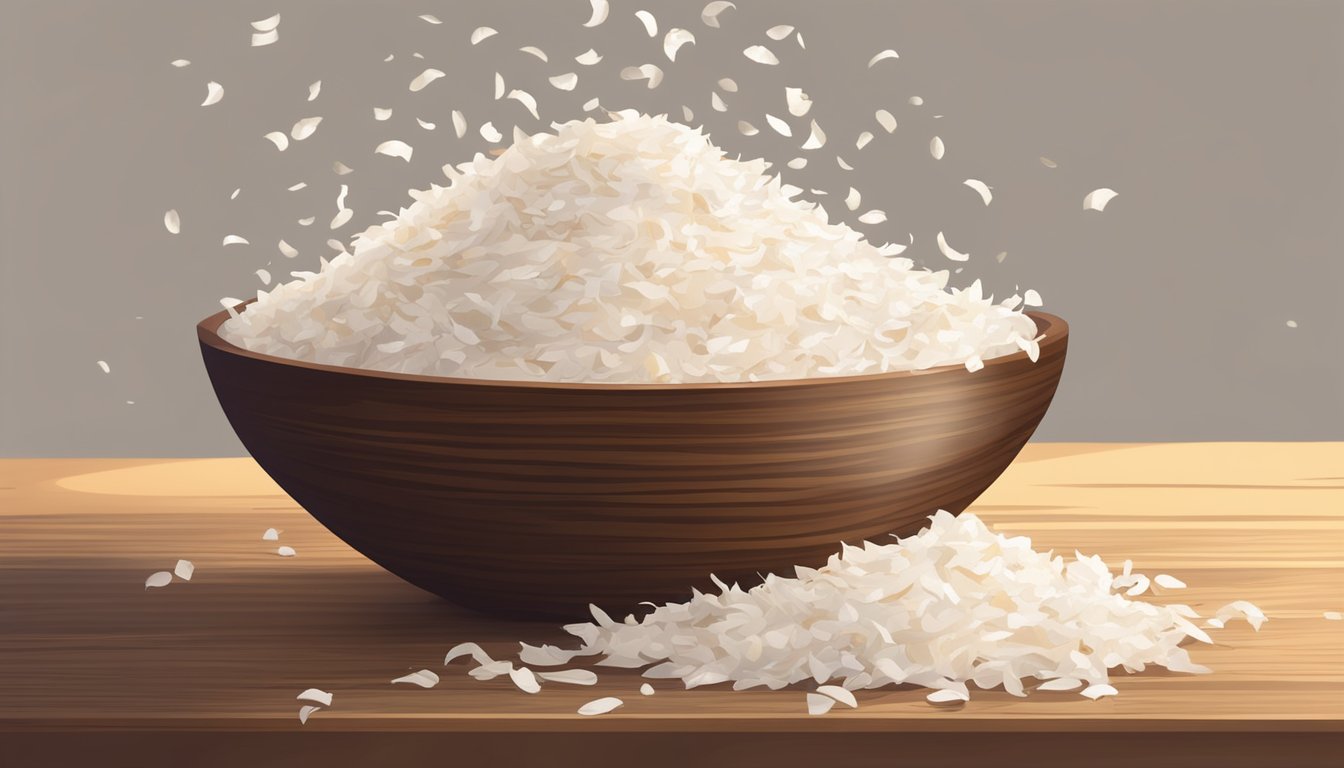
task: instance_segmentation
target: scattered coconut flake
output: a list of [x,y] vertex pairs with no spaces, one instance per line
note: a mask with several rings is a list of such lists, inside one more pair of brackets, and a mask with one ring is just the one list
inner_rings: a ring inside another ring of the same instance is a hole
[[653,14],[646,10],[635,11],[635,15],[643,25],[649,37],[655,37],[657,34],[657,21]]
[[456,659],[467,656],[471,657],[478,665],[486,665],[494,662],[493,658],[488,655],[477,643],[471,642],[464,642],[456,645],[447,652],[443,664],[447,665]]
[[647,79],[648,82],[647,87],[650,89],[656,88],[661,82],[663,78],[663,71],[657,65],[651,64],[643,64],[636,67],[626,67],[620,73],[621,80],[632,80]]
[[211,81],[207,83],[207,96],[200,106],[210,106],[216,104],[223,98],[224,92],[223,86],[216,82]]
[[389,54],[382,60],[385,62],[390,62],[394,60],[394,54]]
[[456,137],[460,139],[465,136],[467,129],[467,124],[463,113],[457,110],[453,110],[451,115]]
[[260,47],[269,45],[278,41],[278,28],[267,32],[255,33],[251,34],[251,47]]
[[897,128],[897,122],[892,113],[884,109],[878,109],[875,114],[876,119],[880,126],[888,133],[893,133]]
[[173,573],[179,578],[185,581],[190,581],[194,573],[194,565],[191,561],[180,559],[175,565]]
[[603,57],[594,49],[590,48],[589,50],[579,55],[575,56],[575,61],[581,65],[587,66],[591,66],[600,62]]
[[1119,194],[1113,190],[1108,188],[1101,188],[1088,193],[1085,197],[1083,203],[1084,210],[1103,211],[1107,204]]
[[734,93],[738,91],[738,85],[734,79],[725,77],[718,80],[717,83],[720,88],[727,92]]
[[918,96],[911,96],[907,101],[909,105],[916,106],[920,106],[924,104],[924,100]]
[[805,116],[812,106],[812,102],[810,98],[801,88],[791,87],[786,87],[786,101],[789,111],[792,116],[799,117]]
[[265,285],[269,286],[272,278],[270,272],[263,268],[261,268],[254,271],[261,282]]
[[248,240],[240,236],[234,235],[227,235],[223,238],[222,245],[226,246],[233,244],[249,245],[250,244]]
[[768,113],[764,116],[769,126],[782,136],[787,137],[791,137],[792,135],[790,126],[783,120]]
[[429,122],[419,118],[415,118],[420,127],[426,130],[433,130],[436,128],[436,124],[432,122]]
[[696,41],[694,34],[686,29],[680,28],[672,28],[665,35],[663,44],[664,52],[670,61],[675,61],[678,50],[683,46],[689,44],[695,45]]
[[590,671],[582,669],[571,669],[567,670],[549,671],[536,673],[536,676],[545,681],[565,684],[589,686],[598,683],[597,675]]
[[175,235],[180,233],[180,217],[176,209],[170,209],[164,215],[163,221],[165,227],[168,232]]
[[851,691],[843,687],[834,685],[820,685],[816,690],[817,693],[822,694],[831,698],[852,708],[857,708],[858,704],[857,699]]
[[[1023,303],[1027,306],[1039,307],[1043,305],[1043,302],[1039,293],[1034,289],[1027,289],[1023,295]],[[1161,575],[1157,578],[1161,579]]]
[[754,45],[744,49],[744,55],[750,60],[761,64],[773,66],[779,64],[777,57],[767,47],[760,45]]
[[534,673],[529,669],[525,667],[510,669],[508,673],[510,678],[517,688],[526,693],[533,694],[540,692],[541,688]]
[[[297,249],[287,243],[285,240],[281,239],[278,244],[279,251],[287,258],[293,258],[297,257],[298,253]],[[273,529],[268,529],[268,532],[275,530]]]
[[807,164],[807,159],[803,157],[795,157],[787,162],[787,167],[797,170],[804,168]]
[[308,89],[309,94],[307,99],[308,103],[314,101],[320,93],[322,81],[318,80],[311,84]]
[[1043,156],[1042,155],[1039,159],[1040,162],[1044,167],[1053,169],[1057,167],[1057,163],[1051,159]]
[[1290,328],[1297,328],[1298,324],[1295,320],[1291,320],[1286,321],[1286,326]]
[[282,545],[277,550],[277,554],[281,557],[293,557],[297,555],[296,549],[286,545]]
[[436,80],[446,76],[443,71],[433,68],[427,68],[411,80],[409,87],[410,92],[418,92]]
[[592,14],[589,20],[582,25],[585,27],[595,27],[601,24],[607,19],[609,12],[609,5],[608,0],[590,0],[592,10]]
[[298,191],[303,189],[307,187],[306,182],[299,182],[287,188],[287,191]]
[[523,105],[534,118],[539,119],[539,115],[535,98],[529,93],[520,89],[511,89],[506,98],[514,100]]
[[686,105],[682,105],[682,111],[684,122],[691,123],[694,119],[694,114],[690,108]]
[[801,149],[817,149],[823,147],[826,142],[826,136],[815,120],[812,119],[809,137],[806,142],[802,145]]
[[600,106],[598,97],[595,97],[585,102],[582,108],[585,112],[595,110]]
[[944,256],[950,260],[960,262],[965,262],[969,260],[969,254],[960,252],[952,248],[947,242],[944,233],[940,231],[937,235],[936,240],[940,251]]
[[806,700],[809,715],[817,716],[826,714],[831,710],[836,702],[834,698],[820,694],[814,693],[806,693]]
[[758,134],[759,130],[748,122],[746,121],[738,121],[737,126],[739,132],[746,136],[753,136]]
[[945,151],[945,146],[940,137],[935,136],[931,139],[930,146],[930,152],[932,157],[936,160],[940,160],[944,157]]
[[375,154],[380,154],[400,158],[408,162],[411,160],[413,149],[409,144],[399,140],[390,140],[380,143],[374,150]]
[[502,134],[493,126],[492,122],[485,122],[479,129],[480,135],[487,141],[491,143],[498,143],[502,138]]
[[849,210],[853,211],[857,209],[861,203],[861,195],[859,191],[853,187],[849,187],[849,192],[845,199],[845,203]]
[[389,681],[393,684],[402,684],[402,683],[415,685],[425,689],[434,688],[440,681],[440,677],[433,671],[426,669],[420,670]]
[[315,712],[320,711],[321,707],[310,705],[305,705],[300,707],[299,712],[299,718],[301,725],[306,723],[310,716]]
[[160,588],[166,586],[171,583],[172,577],[172,573],[167,571],[160,571],[152,574],[145,580],[145,589],[156,588]]
[[278,150],[283,151],[288,148],[289,142],[288,136],[284,132],[278,131],[274,131],[264,135],[264,138],[270,141],[276,146]]
[[792,34],[795,28],[789,25],[778,25],[767,29],[766,34],[770,39],[778,41],[782,40]]
[[644,683],[640,686],[639,690],[642,695],[647,696],[651,696],[655,694],[655,689],[648,683]]
[[874,137],[873,133],[866,131],[860,132],[860,134],[856,142],[856,148],[860,150],[864,148]]
[[946,688],[933,691],[925,697],[928,702],[937,704],[944,703],[964,702],[969,701],[969,695],[966,691],[949,688]]
[[887,220],[885,212],[875,209],[866,212],[858,217],[858,221],[862,223],[872,225],[879,224]]
[[172,67],[181,68],[189,66],[191,62],[186,59],[177,59],[171,62]]
[[300,226],[309,226],[315,222],[315,217],[307,217],[296,220]]
[[1238,600],[1219,608],[1214,617],[1224,622],[1236,618],[1241,618],[1247,621],[1256,632],[1267,619],[1264,613],[1256,606],[1248,601]]
[[420,19],[428,23],[433,25],[437,25],[442,24],[442,21],[434,15],[424,14],[419,16]]
[[305,690],[296,696],[296,700],[314,702],[323,706],[330,707],[334,698],[333,694],[316,688],[310,688]]
[[354,215],[353,209],[345,208],[338,211],[331,221],[329,227],[332,230],[338,229],[348,223]]
[[[1159,587],[1166,589],[1183,589],[1187,587],[1186,583],[1175,577],[1164,573],[1154,577],[1153,582]],[[1039,304],[1034,305],[1030,303],[1032,297],[1028,295],[1027,300],[1028,306],[1039,306]],[[1034,294],[1034,291],[1028,291],[1028,294]],[[1039,294],[1034,297],[1039,301]]]
[[795,36],[796,41],[800,49],[804,49],[806,48],[803,36],[799,31]]
[[1107,696],[1113,696],[1118,695],[1118,691],[1113,686],[1103,683],[1097,683],[1088,686],[1080,692],[1082,696],[1095,700]]
[[501,73],[496,72],[494,76],[495,89],[494,92],[494,99],[498,100],[503,98],[506,91],[506,87],[504,79]]
[[316,130],[323,118],[321,117],[308,117],[299,120],[293,125],[290,136],[297,141],[301,141],[311,136]]
[[613,697],[604,697],[587,702],[577,710],[578,714],[586,716],[592,716],[606,714],[623,705],[624,702],[619,698]]
[[552,86],[563,91],[573,91],[578,82],[578,75],[572,72],[550,77],[549,81]]
[[984,182],[974,179],[966,179],[963,184],[976,191],[982,199],[983,203],[987,206],[992,202],[992,193],[990,188]]
[[474,46],[482,41],[498,34],[497,30],[487,26],[482,26],[475,29],[470,36],[470,44]]
[[845,161],[843,157],[837,155],[836,157],[837,165],[844,170],[849,171],[855,170],[852,166]]
[[527,53],[536,57],[544,62],[548,62],[548,56],[543,50],[535,46],[524,46],[517,49],[521,52]]
[[707,26],[714,28],[719,28],[720,24],[718,18],[721,13],[726,10],[735,7],[734,3],[721,0],[716,0],[707,4],[703,9],[701,15],[702,22]]
[[885,49],[872,57],[867,64],[868,68],[872,68],[878,62],[888,59],[895,59],[899,58],[897,52],[891,49]]
[[1344,613],[1337,611],[1326,611],[1322,613],[1325,620],[1336,621],[1344,620]]
[[241,191],[241,188],[236,188],[230,195],[229,199],[234,200],[238,197]]
[[1082,681],[1076,678],[1068,677],[1050,679],[1038,686],[1037,690],[1048,691],[1067,691],[1074,690],[1082,686]]

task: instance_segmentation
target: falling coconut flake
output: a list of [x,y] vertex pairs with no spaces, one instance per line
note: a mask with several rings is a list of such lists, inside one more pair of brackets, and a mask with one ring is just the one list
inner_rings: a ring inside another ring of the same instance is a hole
[[316,130],[323,118],[321,117],[308,117],[297,121],[292,128],[291,133],[291,137],[297,141],[301,141],[311,136]]
[[701,15],[701,19],[704,24],[713,28],[720,28],[718,17],[725,10],[736,7],[733,3],[719,0],[707,4],[702,11]]
[[253,33],[251,36],[251,47],[260,47],[269,45],[278,41],[278,29],[262,33]]
[[976,191],[980,196],[987,207],[992,201],[992,193],[990,189],[984,182],[974,179],[966,179],[963,184]]
[[497,30],[487,26],[482,26],[475,29],[470,36],[470,44],[474,46],[482,41],[498,34]]
[[297,695],[296,699],[302,701],[309,701],[329,707],[332,705],[333,698],[333,694],[316,688],[309,688]]
[[233,244],[249,245],[250,244],[248,240],[240,236],[234,235],[227,235],[223,238],[222,245],[227,246]]
[[855,170],[852,166],[845,161],[843,157],[837,155],[836,157],[837,165],[844,170],[849,171]]
[[939,231],[936,238],[939,250],[944,256],[950,260],[960,262],[965,262],[969,260],[969,254],[959,252],[952,248],[947,242],[944,233]]
[[797,157],[787,161],[787,167],[796,170],[803,169],[807,164],[807,159],[802,157]]
[[1164,573],[1154,576],[1153,583],[1162,588],[1167,589],[1183,589],[1187,587],[1186,583],[1175,577]]
[[393,110],[390,108],[386,108],[372,107],[373,113],[375,121],[386,121],[392,116]]
[[758,134],[759,130],[748,122],[746,121],[739,121],[737,124],[738,131],[745,136],[753,136]]
[[174,209],[170,209],[164,215],[163,221],[165,227],[168,232],[175,235],[180,233],[180,218],[178,212]]
[[859,136],[856,142],[856,148],[860,150],[864,148],[874,137],[872,133],[864,130]]
[[805,116],[812,106],[812,102],[810,98],[801,88],[791,87],[786,87],[786,101],[789,111],[792,116],[799,117]]
[[172,573],[165,571],[152,573],[145,581],[145,589],[156,588],[160,588],[166,586],[171,583],[172,577]]
[[663,71],[657,65],[651,64],[643,64],[637,67],[626,67],[620,73],[620,79],[629,81],[634,80],[647,79],[647,86],[650,90],[656,88],[661,82],[663,78]]
[[236,188],[230,195],[229,199],[234,200],[238,197],[241,191],[241,188]]
[[435,123],[429,122],[419,118],[416,118],[417,123],[425,130],[433,130],[437,127]]
[[494,97],[496,101],[503,98],[506,91],[506,86],[502,74],[496,72],[494,76],[495,89],[494,90]]
[[639,691],[642,695],[647,696],[651,696],[655,694],[655,689],[648,683],[643,683],[640,687]]
[[1006,259],[1008,255],[1007,251],[1003,251],[999,253],[995,256],[997,263],[1003,263]]
[[445,73],[437,69],[432,68],[428,68],[410,81],[409,88],[410,92],[418,92],[434,81],[445,76]]
[[849,192],[845,199],[845,203],[849,210],[854,211],[861,205],[861,195],[859,191],[853,187],[849,187]]
[[657,34],[657,21],[653,14],[646,10],[635,11],[635,15],[643,25],[649,37],[655,37]]
[[548,57],[546,53],[538,47],[532,46],[525,46],[518,49],[521,52],[527,53],[536,57],[543,62],[548,62]]
[[311,102],[315,100],[320,93],[322,81],[321,80],[313,82],[309,87],[309,95],[307,101]]
[[878,62],[888,59],[895,59],[899,58],[897,52],[891,49],[885,49],[872,57],[869,61],[867,65],[868,68],[872,68]]
[[915,106],[919,106],[923,105],[924,101],[922,97],[916,96],[912,96],[907,100],[909,105]]
[[1057,163],[1051,159],[1043,156],[1042,155],[1039,159],[1040,162],[1044,167],[1052,169],[1057,168]]
[[278,150],[283,151],[289,146],[289,140],[287,135],[280,131],[274,131],[269,133],[265,134],[264,138],[272,142]]
[[346,208],[339,211],[330,222],[329,229],[333,230],[338,229],[348,223],[354,215],[354,210]]
[[409,163],[413,152],[413,148],[405,142],[398,140],[391,140],[380,143],[374,150],[375,153],[400,158]]
[[416,672],[391,680],[391,684],[411,684],[426,689],[432,688],[440,682],[440,678],[434,671],[423,669]]
[[800,147],[806,150],[822,148],[826,142],[826,135],[814,119],[811,123],[809,139]]
[[321,707],[310,705],[306,705],[299,708],[299,718],[301,725],[306,724],[306,723],[310,716],[316,712],[320,711]]
[[179,559],[175,565],[173,573],[179,578],[185,581],[190,581],[194,573],[194,565],[191,561]]
[[765,116],[767,122],[776,132],[785,137],[791,137],[792,135],[790,126],[783,120],[767,113]]
[[889,134],[894,132],[897,128],[897,122],[892,113],[882,108],[875,113],[876,120],[883,129]]
[[309,226],[314,223],[316,217],[306,217],[306,218],[297,219],[297,223],[301,226]]
[[886,213],[878,209],[874,209],[863,214],[858,217],[858,221],[862,223],[872,225],[879,224],[887,220]]
[[586,716],[592,716],[605,714],[610,712],[623,705],[624,702],[620,699],[615,697],[603,697],[586,703],[577,710],[578,714]]
[[804,40],[800,31],[795,35],[795,39],[800,49],[804,49],[806,48]]
[[434,15],[424,14],[419,16],[420,19],[428,23],[433,25],[437,25],[442,24],[442,21]]
[[687,44],[694,45],[696,41],[693,33],[685,29],[679,28],[672,28],[667,33],[664,39],[663,47],[665,54],[670,61],[675,61],[677,52],[683,46]]
[[1291,320],[1286,321],[1286,326],[1290,328],[1297,328],[1298,324],[1295,320]]
[[766,47],[759,45],[754,45],[744,49],[744,55],[750,60],[761,64],[773,66],[779,64],[777,57]]
[[[1023,295],[1023,302],[1025,306],[1039,307],[1044,305],[1039,293],[1034,289],[1027,289]],[[1147,580],[1143,579],[1140,584],[1147,587]],[[1139,590],[1140,593],[1146,590]]]
[[491,143],[498,143],[502,138],[502,134],[493,126],[492,122],[486,122],[480,127],[479,132],[482,137],[487,141]]
[[259,32],[264,32],[273,30],[277,28],[281,18],[279,13],[265,19],[251,22],[252,28]]
[[694,120],[694,113],[688,106],[682,105],[682,112],[684,121],[688,124]]
[[519,668],[510,669],[508,673],[511,680],[519,689],[526,693],[533,694],[540,692],[541,687],[532,671],[524,666]]
[[932,157],[936,160],[940,160],[944,157],[945,151],[945,146],[940,137],[934,136],[930,143],[930,152]]
[[185,59],[178,59],[171,62],[172,67],[181,68],[189,66],[191,62]]
[[292,547],[286,545],[278,547],[277,551],[277,555],[281,557],[295,557],[297,554],[296,550]]
[[736,81],[731,78],[722,78],[717,81],[717,85],[726,92],[735,93],[739,90]]
[[789,25],[777,25],[767,30],[766,34],[770,39],[778,41],[782,40],[792,34],[795,28]]
[[457,110],[452,110],[452,120],[456,137],[460,139],[465,136],[468,126],[465,118],[462,112]]
[[279,241],[278,246],[279,251],[287,258],[296,258],[299,251],[282,239]]
[[573,91],[578,82],[578,77],[576,73],[566,73],[551,77],[550,76],[549,81],[552,86],[563,91]]
[[207,96],[200,106],[210,106],[218,103],[223,98],[224,92],[223,86],[216,82],[211,81],[207,83]]
[[306,182],[299,182],[287,188],[287,191],[297,191],[306,188],[307,186]]
[[508,93],[507,98],[514,100],[523,105],[535,119],[539,119],[536,99],[529,93],[519,89],[513,89]]
[[579,669],[538,672],[536,676],[545,681],[565,684],[589,686],[598,683],[597,675],[588,670]]
[[1085,196],[1083,203],[1084,210],[1103,211],[1108,203],[1119,194],[1113,190],[1108,188],[1101,188],[1089,193]]
[[595,27],[601,24],[607,19],[609,12],[609,5],[608,0],[590,0],[592,10],[592,14],[589,20],[582,25],[585,27]]

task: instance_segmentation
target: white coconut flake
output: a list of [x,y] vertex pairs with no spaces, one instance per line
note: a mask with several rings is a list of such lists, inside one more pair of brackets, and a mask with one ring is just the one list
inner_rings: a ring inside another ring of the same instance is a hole
[[194,573],[195,568],[192,562],[188,560],[180,559],[175,565],[173,574],[184,581],[190,581]]
[[550,77],[549,81],[552,86],[563,91],[573,91],[578,82],[578,75],[572,72]]
[[984,204],[987,206],[992,202],[992,191],[984,182],[976,179],[967,179],[962,183],[966,186],[976,191],[980,196]]
[[861,195],[859,191],[853,187],[850,187],[848,194],[845,199],[845,203],[849,210],[854,211],[861,205]]
[[790,126],[783,120],[770,114],[766,114],[765,118],[770,127],[783,137],[791,137],[792,135]]
[[176,209],[169,209],[164,215],[163,222],[166,230],[170,233],[175,235],[180,233],[181,229],[180,217]]
[[409,90],[412,92],[417,92],[423,89],[431,83],[445,76],[443,71],[433,68],[425,68],[420,74],[413,78],[409,84]]
[[470,45],[476,45],[482,41],[498,34],[496,29],[486,26],[482,26],[475,29],[470,36]]
[[394,60],[394,54],[388,54],[383,60],[383,62],[390,62]]
[[577,710],[578,714],[586,716],[595,716],[609,713],[625,703],[619,698],[613,697],[604,697],[587,702]]
[[805,168],[808,162],[806,158],[802,157],[795,157],[787,162],[787,167],[791,169],[798,170]]
[[[1153,583],[1162,588],[1167,589],[1182,589],[1186,588],[1186,583],[1175,577],[1168,574],[1162,573],[1153,578]],[[1037,306],[1040,304],[1032,305],[1028,299],[1028,305]],[[1034,293],[1034,291],[1030,291],[1027,293]],[[1039,295],[1035,297],[1039,300]]]
[[296,220],[300,226],[309,226],[315,222],[315,217],[307,217]]
[[806,48],[803,36],[800,31],[795,35],[795,39],[800,49],[804,49]]
[[295,557],[297,554],[296,550],[292,547],[285,545],[283,545],[277,548],[277,555],[281,557]]
[[494,76],[494,99],[499,100],[503,98],[507,89],[502,73],[496,72]]
[[443,664],[448,665],[457,658],[470,657],[479,665],[492,664],[495,660],[476,643],[472,642],[464,642],[456,645],[447,652]]
[[234,235],[226,235],[222,241],[222,245],[226,246],[235,244],[244,245],[248,245],[250,244],[248,240],[240,236]]
[[311,102],[317,99],[320,93],[322,82],[323,81],[319,80],[311,84],[308,88],[308,96],[307,101]]
[[665,34],[663,45],[664,52],[668,59],[675,62],[677,53],[680,48],[685,45],[690,44],[694,45],[696,41],[694,34],[686,29],[680,28],[672,28]]
[[719,17],[726,9],[735,8],[734,3],[721,0],[716,0],[704,6],[701,15],[702,22],[707,26],[714,28],[720,28]]
[[490,143],[498,143],[503,137],[501,133],[493,126],[492,122],[485,122],[479,129],[480,136]]
[[864,224],[873,225],[885,222],[887,219],[886,213],[878,209],[874,209],[866,212],[858,217],[858,221]]
[[426,689],[434,688],[440,681],[439,674],[427,669],[420,670],[389,681],[393,684],[411,684]]
[[934,136],[930,142],[930,155],[936,160],[940,160],[944,157],[945,151],[945,146],[943,141],[939,136]]
[[809,715],[816,716],[825,715],[832,709],[836,702],[834,698],[824,695],[816,693],[807,693],[806,698],[807,709]]
[[694,112],[687,106],[682,104],[682,113],[684,122],[688,124],[694,121]]
[[1040,156],[1039,160],[1042,165],[1047,168],[1053,169],[1058,167],[1056,162],[1049,158],[1044,156]]
[[627,67],[621,70],[620,74],[620,78],[627,81],[645,79],[647,80],[647,86],[650,90],[656,88],[661,82],[663,78],[663,72],[660,67],[654,64],[643,64],[636,67]]
[[1294,320],[1286,320],[1286,326],[1290,328],[1298,328],[1298,323]]
[[416,118],[416,121],[421,128],[425,130],[433,130],[436,128],[436,124],[432,122],[426,121],[420,118]]
[[766,31],[766,35],[773,40],[780,41],[792,34],[795,28],[790,25],[778,25],[770,28]]
[[866,131],[862,131],[856,141],[856,148],[860,150],[864,148],[874,137],[873,133]]
[[524,46],[517,49],[521,52],[527,53],[538,58],[539,59],[544,62],[548,62],[548,56],[543,50],[535,46]]
[[145,589],[166,587],[172,580],[172,573],[168,571],[160,571],[152,574],[145,580]]
[[251,47],[261,47],[273,44],[278,41],[278,29],[267,32],[255,33],[251,34]]
[[390,140],[380,143],[374,150],[375,154],[381,154],[402,159],[408,162],[411,160],[413,149],[409,144],[399,140]]
[[937,234],[936,239],[939,250],[945,257],[952,261],[961,262],[965,262],[969,260],[969,253],[963,253],[956,250],[947,243],[944,233],[940,231]]
[[726,112],[727,108],[718,92],[711,92],[711,105],[712,109],[718,112]]
[[653,14],[646,10],[639,10],[634,14],[643,25],[649,37],[655,37],[657,34],[657,21]]
[[[288,244],[285,240],[281,239],[278,244],[279,251],[287,258],[295,258],[298,254],[298,250]],[[275,530],[273,529],[268,529],[268,532]]]
[[640,687],[639,692],[640,690],[641,695],[647,696],[651,696],[655,694],[655,690],[651,684],[647,683],[643,683]]
[[310,716],[316,712],[320,711],[321,707],[310,705],[305,705],[300,707],[299,712],[299,718],[301,725],[306,723]]
[[283,151],[289,146],[289,138],[284,132],[278,131],[274,131],[264,135],[264,138],[272,142],[278,150]]
[[1023,302],[1026,306],[1039,307],[1043,305],[1042,299],[1039,293],[1034,289],[1027,289],[1023,295]]
[[207,96],[200,106],[210,106],[218,103],[223,98],[224,92],[223,86],[216,82],[211,81],[207,83]]
[[801,117],[806,115],[812,107],[812,102],[810,98],[801,88],[791,87],[785,87],[787,108],[791,115],[797,117]]
[[958,689],[946,688],[933,691],[925,697],[928,702],[937,704],[956,703],[969,701],[969,693]]
[[581,65],[587,66],[591,66],[600,62],[603,57],[594,49],[590,48],[589,50],[579,55],[575,56],[575,61]]
[[851,691],[841,686],[831,685],[820,685],[816,690],[817,693],[822,694],[831,698],[852,708],[857,708],[858,704],[857,699]]
[[598,97],[594,97],[585,102],[582,107],[583,111],[588,112],[593,111],[598,109],[600,105]]
[[539,119],[539,115],[535,98],[529,93],[520,89],[513,89],[507,94],[507,98],[516,101],[524,106],[535,119]]
[[590,0],[592,11],[590,19],[582,25],[585,27],[595,27],[603,23],[607,18],[609,14],[609,5],[608,0]]
[[1337,611],[1326,611],[1322,613],[1324,620],[1337,621],[1344,620],[1344,613]]
[[338,229],[348,223],[354,215],[354,210],[346,208],[338,211],[329,224],[329,229],[333,230]]
[[885,49],[874,55],[868,62],[867,67],[871,68],[876,64],[881,61],[889,59],[895,59],[899,58],[897,52],[891,49]]
[[304,182],[299,182],[287,188],[287,191],[298,191],[303,189],[309,186]]
[[773,66],[780,64],[777,58],[767,47],[760,45],[748,46],[744,51],[744,55],[751,61],[765,65]]
[[737,128],[740,133],[745,136],[753,136],[758,134],[759,130],[749,122],[745,121],[738,121]]
[[875,114],[876,119],[880,126],[889,134],[894,132],[897,128],[897,122],[892,113],[884,109],[878,109]]
[[308,117],[299,120],[293,125],[290,136],[297,141],[301,141],[313,135],[323,118],[321,117]]
[[591,686],[598,682],[598,676],[589,670],[579,669],[562,670],[538,672],[536,676],[545,681],[565,684]]
[[1009,254],[1005,251],[997,253],[995,258],[998,263],[1003,263],[1006,259]]
[[801,148],[805,150],[816,149],[823,147],[826,142],[826,135],[814,119],[811,124],[809,137]]
[[430,14],[424,14],[417,17],[428,23],[433,25],[437,25],[442,24],[441,20],[435,16]]
[[913,106],[921,106],[925,103],[922,97],[916,96],[911,96],[907,101],[907,103]]
[[297,695],[296,699],[302,701],[310,701],[326,707],[331,707],[333,700],[333,694],[316,688],[309,688]]
[[184,59],[177,59],[173,61],[172,60],[171,65],[176,68],[183,68],[188,66],[191,64],[190,60]]
[[453,110],[451,116],[455,135],[459,140],[465,136],[468,127],[463,113],[457,110]]
[[1110,188],[1099,188],[1087,194],[1084,199],[1083,204],[1084,210],[1103,211],[1108,203],[1119,194]]
[[541,689],[536,677],[532,671],[526,667],[512,668],[508,673],[510,678],[516,687],[526,693],[532,694],[539,693]]
[[1246,620],[1257,632],[1267,619],[1264,613],[1255,605],[1247,601],[1238,600],[1220,607],[1214,617],[1225,622],[1232,619],[1239,618]]
[[844,170],[849,171],[854,170],[853,166],[846,162],[843,157],[837,155],[836,157],[837,165]]
[[1102,683],[1096,683],[1088,686],[1080,692],[1081,695],[1092,700],[1096,700],[1102,697],[1119,695],[1117,689],[1108,684]]
[[269,271],[263,268],[261,268],[254,271],[258,278],[264,285],[269,286],[271,282],[272,277]]

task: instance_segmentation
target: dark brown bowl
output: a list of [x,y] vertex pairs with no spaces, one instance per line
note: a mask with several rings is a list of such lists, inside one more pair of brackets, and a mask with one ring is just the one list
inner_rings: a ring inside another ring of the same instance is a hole
[[685,599],[693,587],[710,589],[709,574],[748,585],[767,572],[792,574],[793,564],[820,566],[839,544],[913,532],[938,508],[960,513],[1011,463],[1045,414],[1061,376],[1067,345],[1067,324],[1051,314],[1030,313],[1045,337],[1036,364],[1022,352],[991,360],[976,374],[957,366],[924,371],[755,383],[663,385],[575,384],[470,380],[387,373],[301,362],[245,351],[216,334],[228,313],[219,312],[196,326],[204,363],[222,408],[238,436],[262,468],[304,508],[340,538],[392,573],[446,599],[487,613],[520,617],[583,618],[590,602],[619,613],[647,600]]

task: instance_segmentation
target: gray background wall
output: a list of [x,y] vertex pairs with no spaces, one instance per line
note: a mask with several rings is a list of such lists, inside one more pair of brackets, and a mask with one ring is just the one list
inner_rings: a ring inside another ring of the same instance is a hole
[[[225,296],[247,296],[259,286],[252,270],[315,269],[341,180],[350,184],[355,221],[335,235],[347,238],[405,200],[405,190],[443,180],[438,168],[486,147],[474,129],[485,120],[537,128],[515,102],[493,102],[493,71],[537,96],[547,119],[574,118],[585,100],[676,114],[687,103],[723,147],[784,164],[807,133],[788,141],[769,132],[762,113],[785,115],[783,85],[804,86],[831,141],[791,182],[843,194],[851,183],[891,216],[887,225],[865,228],[879,241],[915,233],[914,257],[942,268],[932,237],[939,229],[973,257],[957,284],[980,275],[995,293],[1034,286],[1073,327],[1070,360],[1057,401],[1037,435],[1048,440],[1344,439],[1344,325],[1338,300],[1344,269],[1344,3],[1223,0],[843,2],[739,2],[716,31],[699,22],[700,2],[615,1],[607,24],[587,30],[588,2],[245,2],[9,0],[0,11],[0,456],[241,454],[199,364],[192,326]],[[642,7],[699,38],[670,64],[632,14]],[[315,136],[279,154],[261,135],[313,114],[325,117]],[[616,78],[620,68],[645,62],[662,65],[668,79],[655,91]],[[249,20],[282,12],[279,43],[251,49]],[[741,84],[724,116],[709,110],[709,91],[725,75]],[[415,145],[413,164],[371,154],[374,145],[392,137]],[[1121,193],[1102,214],[1083,212],[1082,195],[1104,185]],[[747,61],[740,51],[754,42],[770,45],[784,62],[771,69]],[[765,39],[764,29],[787,22],[803,32],[808,48]],[[418,94],[406,84],[427,65],[450,74]],[[572,95],[550,88],[545,77],[570,70],[581,75]],[[891,109],[901,125],[892,137],[881,133],[871,117],[877,108]],[[988,209],[960,181],[985,179],[997,193]],[[452,108],[465,111],[473,131],[459,142],[448,127]],[[470,30],[485,23],[502,33],[474,48],[465,44]],[[222,104],[200,108],[208,79],[226,86]],[[160,222],[169,207],[182,212],[183,234],[169,236]],[[592,46],[607,57],[596,67],[579,67],[571,58]],[[926,147],[935,132],[947,142],[947,157],[934,163]],[[868,57],[888,46],[902,57],[867,70]],[[530,43],[550,53],[549,65],[515,50]],[[282,237],[302,251],[290,261],[275,250]],[[764,131],[748,139],[733,129],[742,118]],[[864,128],[880,135],[862,152],[853,143]],[[246,236],[251,247],[219,245],[229,232]],[[318,101],[305,102],[309,82],[324,81]],[[375,122],[373,106],[394,108],[392,120]],[[833,161],[837,151],[857,168],[846,174]],[[333,159],[356,169],[338,181]],[[417,127],[416,116],[439,124],[433,133]],[[436,13],[443,25],[420,22],[419,13]],[[319,223],[303,229],[294,220],[311,214]]]

